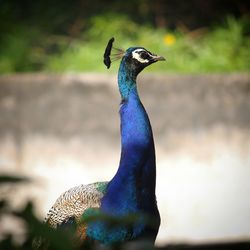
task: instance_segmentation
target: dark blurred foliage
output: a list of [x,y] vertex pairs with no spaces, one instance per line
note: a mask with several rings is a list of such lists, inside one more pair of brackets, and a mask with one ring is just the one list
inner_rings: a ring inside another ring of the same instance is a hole
[[50,33],[53,32],[57,34],[66,34],[72,36],[76,36],[86,27],[88,18],[94,15],[100,15],[109,12],[119,14],[127,15],[134,21],[141,23],[147,23],[152,24],[158,27],[175,28],[180,25],[192,30],[200,27],[207,26],[224,20],[225,16],[232,15],[236,17],[240,17],[249,14],[250,6],[250,1],[246,0],[209,0],[205,1],[195,0],[186,1],[166,0],[130,0],[126,1],[110,0],[100,1],[102,0],[77,0],[73,1],[67,0],[62,1],[58,0],[51,1],[47,0],[39,0],[35,1],[31,0],[0,0],[0,14],[1,20],[0,24],[1,36],[20,23],[31,26],[36,26],[37,28]]
[[215,23],[219,23],[223,21],[226,16],[230,15],[234,16],[238,18],[245,15],[249,15],[250,6],[250,2],[245,0],[214,0],[202,1],[198,0],[182,1],[169,0],[165,1],[163,0],[154,1],[154,22],[157,26],[171,28],[175,28],[179,26],[183,26],[190,30],[197,29],[206,26],[214,25]]

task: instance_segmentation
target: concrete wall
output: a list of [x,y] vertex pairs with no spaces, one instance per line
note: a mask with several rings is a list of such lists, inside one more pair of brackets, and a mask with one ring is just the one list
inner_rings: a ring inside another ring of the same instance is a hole
[[[157,196],[162,219],[162,224],[157,243],[185,240],[204,241],[250,237],[250,112],[250,74],[242,74],[186,76],[166,75],[149,75],[145,74],[138,78],[140,97],[150,117],[154,132],[157,155]],[[56,75],[29,74],[25,75],[0,76],[0,173],[14,173],[27,175],[35,179],[31,184],[15,189],[11,194],[13,205],[19,206],[27,199],[34,199],[39,216],[43,217],[58,195],[69,188],[78,184],[110,179],[116,171],[119,161],[120,147],[118,110],[120,101],[115,75],[80,74]],[[1,194],[10,196],[8,190],[2,190]]]

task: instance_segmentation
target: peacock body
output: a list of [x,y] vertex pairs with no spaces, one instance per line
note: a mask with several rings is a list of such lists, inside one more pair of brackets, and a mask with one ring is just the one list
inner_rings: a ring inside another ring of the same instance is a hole
[[[157,61],[165,60],[163,57],[157,56],[140,47],[132,47],[123,52],[118,75],[118,83],[121,96],[120,116],[121,146],[121,154],[119,166],[116,175],[108,182],[99,182],[87,185],[82,185],[72,188],[61,195],[49,211],[45,220],[51,227],[58,228],[76,223],[78,237],[82,239],[89,239],[97,241],[104,244],[112,244],[118,242],[145,239],[154,242],[157,235],[160,223],[160,217],[155,196],[156,174],[155,151],[153,135],[149,119],[147,114],[141,102],[137,91],[136,78],[139,73],[147,66]],[[138,220],[130,226],[120,225],[111,228],[105,221],[99,220],[87,223],[82,222],[85,217],[90,214],[104,214],[109,216],[120,217],[131,215],[141,216],[141,220]],[[149,217],[153,224],[146,221]]]

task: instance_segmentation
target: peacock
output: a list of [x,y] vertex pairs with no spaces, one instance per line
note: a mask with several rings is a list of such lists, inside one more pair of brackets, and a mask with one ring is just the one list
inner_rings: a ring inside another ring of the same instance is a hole
[[[76,234],[79,239],[83,240],[91,240],[106,245],[114,244],[118,242],[122,242],[138,240],[144,240],[154,243],[157,235],[160,224],[160,215],[158,210],[155,192],[156,180],[156,168],[155,149],[153,135],[149,119],[145,109],[140,100],[137,89],[136,79],[138,74],[145,68],[151,64],[156,62],[165,60],[165,58],[154,54],[142,47],[130,47],[126,51],[113,47],[114,38],[110,38],[104,54],[104,62],[108,69],[114,59],[121,59],[118,75],[118,84],[121,97],[120,112],[121,154],[118,170],[112,179],[108,182],[98,182],[87,185],[81,185],[70,189],[61,195],[56,201],[49,211],[45,219],[46,223],[51,227],[57,229],[72,225],[76,225]],[[110,227],[107,221],[101,219],[98,215],[103,215],[116,218],[129,218],[130,215],[135,215],[136,219],[133,223],[117,225]],[[100,218],[93,221],[86,220],[92,215]]]

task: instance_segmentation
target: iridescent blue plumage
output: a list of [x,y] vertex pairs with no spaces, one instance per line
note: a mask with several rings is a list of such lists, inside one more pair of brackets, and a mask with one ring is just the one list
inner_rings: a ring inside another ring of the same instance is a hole
[[87,230],[87,235],[92,238],[106,244],[129,240],[136,240],[144,238],[153,242],[157,235],[160,222],[160,217],[156,203],[155,190],[156,175],[155,152],[152,130],[148,116],[141,102],[137,91],[136,78],[139,72],[145,67],[156,61],[151,61],[145,64],[132,57],[134,51],[145,51],[159,60],[163,60],[163,58],[152,55],[151,53],[142,48],[129,48],[126,52],[121,62],[118,75],[118,83],[122,101],[120,109],[121,131],[121,155],[119,167],[117,173],[109,183],[104,196],[101,200],[100,212],[114,216],[125,216],[131,214],[135,214],[149,218],[154,221],[154,225],[150,225],[146,220],[134,224],[130,227],[121,226],[110,230],[103,221],[90,224]]
[[[120,108],[121,132],[121,154],[119,166],[117,172],[110,182],[99,182],[87,185],[81,185],[67,191],[60,196],[50,210],[46,218],[46,223],[55,228],[59,228],[76,224],[76,234],[82,240],[88,239],[97,241],[103,244],[110,244],[127,241],[144,239],[154,243],[160,224],[160,217],[157,206],[155,194],[156,174],[155,152],[153,134],[148,116],[140,100],[137,90],[136,77],[144,68],[153,63],[162,60],[166,60],[163,57],[155,55],[141,47],[133,47],[124,52],[121,50],[117,49],[122,57],[118,75],[118,83],[122,101]],[[96,221],[89,222],[89,216],[103,215],[115,218],[127,218],[136,215],[136,219],[129,224],[121,223],[111,228],[108,222],[100,219]],[[110,53],[113,40],[112,38],[104,55],[107,66],[110,66]]]

